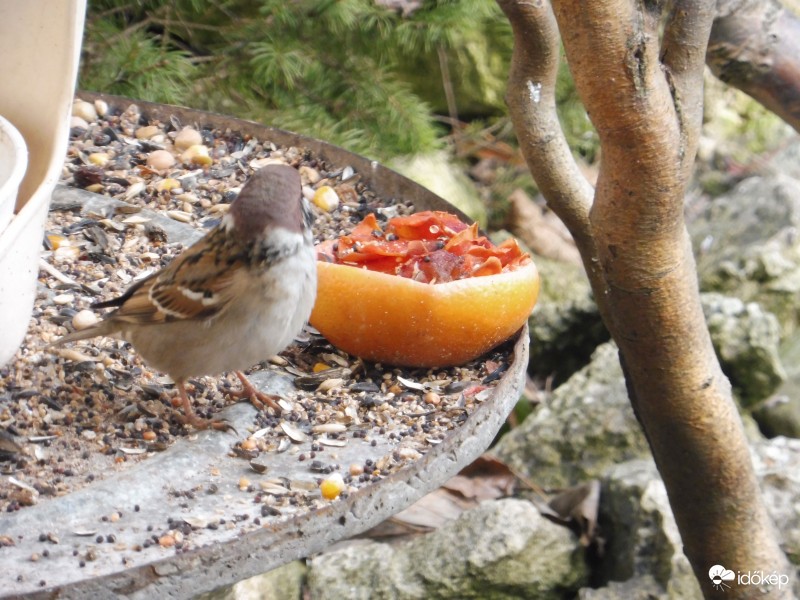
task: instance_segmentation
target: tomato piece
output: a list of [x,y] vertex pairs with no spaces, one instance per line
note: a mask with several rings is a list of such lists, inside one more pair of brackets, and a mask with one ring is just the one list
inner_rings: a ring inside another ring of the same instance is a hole
[[349,236],[352,238],[365,238],[369,239],[373,234],[374,231],[382,232],[380,225],[378,223],[374,213],[369,213],[352,231]]
[[473,225],[455,234],[445,245],[445,249],[450,252],[459,255],[465,254],[470,247],[479,239],[477,224],[473,224]]
[[370,213],[347,234],[336,240],[327,240],[317,245],[318,260],[355,266],[411,279],[425,283],[443,283],[464,278],[490,275],[517,268],[530,262],[530,257],[522,252],[515,239],[511,238],[496,246],[486,237],[480,234],[477,224],[467,225],[454,215],[440,211],[425,211],[414,214],[390,219],[384,232],[380,226],[375,215]]
[[392,218],[387,226],[387,233],[392,233],[401,239],[414,240],[434,240],[443,237],[449,238],[454,234],[469,227],[454,215],[441,211],[424,211],[404,217]]
[[428,255],[428,260],[424,260],[420,268],[426,273],[429,281],[439,283],[443,283],[462,278],[463,272],[464,259],[463,258],[445,250],[438,250]]
[[478,265],[476,269],[472,271],[471,275],[474,277],[492,275],[501,273],[503,270],[503,266],[499,258],[495,256],[491,256],[484,262]]
[[366,242],[358,244],[357,252],[365,256],[386,256],[403,257],[407,255],[408,251],[408,243],[400,241],[389,241],[371,240]]
[[317,254],[317,260],[320,261],[333,263],[337,262],[335,248],[337,244],[337,240],[324,240],[316,245],[315,247]]

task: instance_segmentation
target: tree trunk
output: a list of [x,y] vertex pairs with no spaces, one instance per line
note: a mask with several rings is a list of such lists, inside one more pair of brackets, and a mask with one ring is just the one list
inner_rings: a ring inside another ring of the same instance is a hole
[[[701,308],[694,260],[683,218],[684,192],[693,164],[701,121],[704,60],[714,14],[713,5],[677,0],[660,37],[661,4],[623,0],[585,3],[580,0],[552,0],[552,7],[545,1],[497,0],[512,24],[515,40],[507,101],[527,163],[549,205],[565,222],[574,235],[606,326],[618,345],[631,401],[645,432],[664,481],[689,560],[707,598],[716,594],[708,569],[717,564],[734,571],[793,572],[778,545],[775,531],[762,503],[742,426],[727,380],[715,356]],[[602,151],[599,175],[594,195],[578,173],[555,120],[554,92],[559,28],[577,90],[599,134]],[[725,598],[742,598],[753,594],[754,588],[732,585]],[[791,597],[791,590],[766,589],[769,598]]]

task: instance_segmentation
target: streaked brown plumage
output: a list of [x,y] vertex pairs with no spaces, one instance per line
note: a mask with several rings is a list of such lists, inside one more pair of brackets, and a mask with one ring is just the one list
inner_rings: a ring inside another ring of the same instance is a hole
[[185,388],[188,377],[234,371],[243,383],[242,394],[273,404],[268,396],[256,392],[241,371],[283,350],[299,332],[310,314],[316,294],[316,262],[310,226],[310,213],[302,196],[299,173],[288,165],[267,165],[252,175],[220,224],[161,270],[135,283],[121,297],[94,305],[95,308],[116,308],[95,326],[66,335],[53,343],[58,344],[99,336],[115,337],[129,341],[149,365],[170,375],[177,385],[188,422],[197,427],[218,426],[219,421],[209,422],[194,416]]

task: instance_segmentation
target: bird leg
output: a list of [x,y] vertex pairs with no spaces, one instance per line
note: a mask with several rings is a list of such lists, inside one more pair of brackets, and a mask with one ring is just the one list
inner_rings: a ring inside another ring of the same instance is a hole
[[190,398],[189,398],[183,381],[176,382],[184,413],[184,416],[178,418],[185,424],[188,424],[199,430],[210,428],[223,431],[235,430],[230,424],[223,420],[215,419],[205,419],[198,416],[194,413]]
[[273,395],[267,394],[257,390],[247,378],[243,372],[239,371],[233,371],[241,382],[243,387],[239,390],[232,390],[228,392],[230,396],[237,398],[248,399],[255,408],[260,411],[264,409],[265,404],[271,407],[280,415],[281,409],[276,400],[280,397]]

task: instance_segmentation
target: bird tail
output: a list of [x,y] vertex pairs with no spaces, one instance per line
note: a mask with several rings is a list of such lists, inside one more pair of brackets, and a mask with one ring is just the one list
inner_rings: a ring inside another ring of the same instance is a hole
[[47,348],[52,348],[61,346],[67,343],[95,337],[109,335],[110,333],[110,329],[107,321],[101,321],[101,322],[81,330],[75,331],[59,338],[48,344]]

